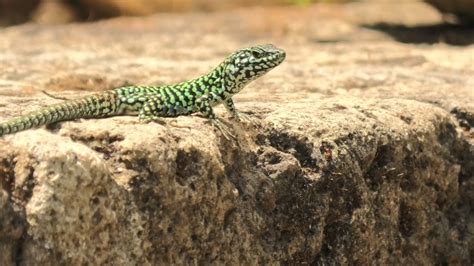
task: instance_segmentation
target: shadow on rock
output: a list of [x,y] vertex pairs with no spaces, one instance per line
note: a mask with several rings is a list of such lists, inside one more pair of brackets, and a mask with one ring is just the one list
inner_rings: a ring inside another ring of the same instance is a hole
[[417,44],[426,43],[430,44],[439,43],[446,43],[451,45],[466,46],[474,43],[474,27],[465,25],[455,25],[446,23],[442,24],[412,26],[408,26],[399,24],[395,24],[377,23],[379,24],[362,25],[362,27],[375,30],[381,31],[386,33],[393,37],[396,40],[403,43],[413,43]]

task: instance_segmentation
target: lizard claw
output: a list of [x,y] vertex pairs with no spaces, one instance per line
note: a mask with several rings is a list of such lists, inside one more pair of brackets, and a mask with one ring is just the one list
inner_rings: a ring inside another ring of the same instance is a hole
[[239,112],[237,118],[240,122],[241,121],[249,123],[253,123],[253,122],[251,117],[245,113],[243,113]]
[[214,129],[219,130],[222,135],[228,140],[232,139],[236,139],[236,136],[229,131],[227,127],[223,126],[223,124],[217,120],[216,119],[212,119],[214,120],[211,120],[212,126],[213,124]]

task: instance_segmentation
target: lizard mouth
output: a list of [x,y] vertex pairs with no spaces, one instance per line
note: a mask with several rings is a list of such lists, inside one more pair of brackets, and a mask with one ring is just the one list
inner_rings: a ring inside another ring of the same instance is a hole
[[286,58],[286,54],[285,51],[279,48],[278,48],[271,44],[268,44],[261,47],[264,48],[267,53],[266,57],[265,55],[265,60],[267,61],[274,62],[278,65],[279,64]]
[[286,57],[286,55],[284,51],[279,52],[281,51],[270,54],[265,57],[265,61],[270,63],[272,65],[276,66],[283,62]]

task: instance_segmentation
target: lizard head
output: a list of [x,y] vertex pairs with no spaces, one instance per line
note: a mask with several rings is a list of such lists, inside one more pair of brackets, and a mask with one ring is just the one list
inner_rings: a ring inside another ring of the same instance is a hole
[[256,46],[239,50],[230,55],[224,62],[223,74],[223,78],[225,89],[233,93],[240,91],[245,85],[266,73],[278,65],[284,60],[286,55],[284,51],[270,44],[265,45]]

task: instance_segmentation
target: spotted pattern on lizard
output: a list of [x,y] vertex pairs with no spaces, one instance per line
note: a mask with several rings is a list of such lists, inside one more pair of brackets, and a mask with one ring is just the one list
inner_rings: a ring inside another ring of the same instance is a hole
[[263,75],[278,65],[284,60],[286,55],[284,51],[270,44],[241,49],[231,54],[221,63],[210,72],[196,79],[172,85],[162,86],[124,86],[79,99],[49,106],[34,112],[0,123],[0,136],[17,132],[53,123],[83,118],[99,118],[123,115],[138,115],[140,121],[147,122],[158,120],[164,117],[174,117],[184,115],[188,115],[199,112],[209,119],[212,125],[226,134],[221,124],[214,114],[213,107],[222,103],[233,116],[238,119],[239,115],[233,103],[232,96],[239,92],[250,82]]

